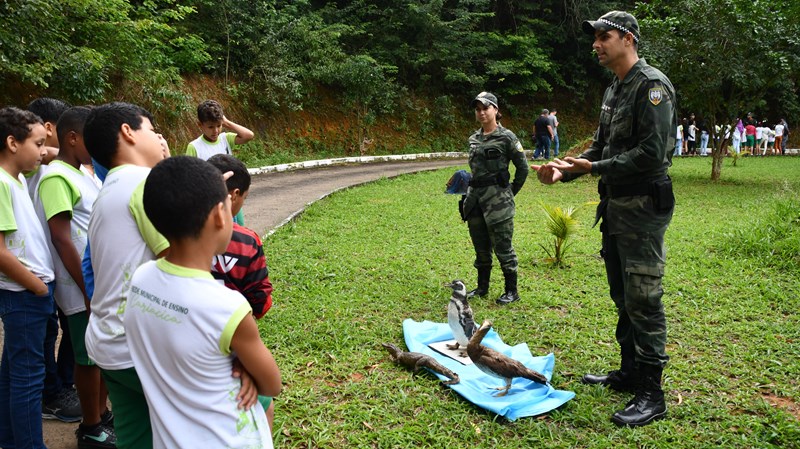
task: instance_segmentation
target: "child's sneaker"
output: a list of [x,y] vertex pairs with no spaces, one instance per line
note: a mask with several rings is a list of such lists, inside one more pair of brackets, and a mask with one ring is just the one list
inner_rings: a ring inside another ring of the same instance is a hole
[[114,416],[112,411],[107,409],[106,409],[104,413],[101,416],[101,424],[106,427],[113,429],[114,429]]
[[59,393],[56,399],[48,403],[43,403],[42,408],[42,419],[56,419],[65,422],[77,422],[82,420],[82,413],[79,400],[77,396],[77,392],[72,388],[66,388]]
[[116,448],[116,438],[114,430],[102,424],[102,422],[89,428],[84,427],[81,423],[75,433],[77,440],[78,449],[111,449]]

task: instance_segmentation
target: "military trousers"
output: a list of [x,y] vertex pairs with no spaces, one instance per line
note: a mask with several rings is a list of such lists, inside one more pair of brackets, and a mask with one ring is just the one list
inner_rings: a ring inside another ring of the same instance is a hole
[[492,269],[492,253],[494,252],[502,269],[503,273],[516,273],[518,264],[516,253],[512,245],[512,241],[514,226],[512,217],[492,225],[487,224],[479,207],[475,207],[467,218],[467,222],[476,257],[474,263],[475,268],[479,270],[483,268]]
[[663,241],[667,226],[656,231],[610,235],[606,232],[603,233],[603,256],[611,297],[615,304],[618,312],[618,321],[616,329],[616,338],[621,348],[621,354],[635,354],[635,362],[664,367],[669,358],[666,352],[666,341],[667,335],[666,318],[662,298],[663,294],[662,283],[666,254]]

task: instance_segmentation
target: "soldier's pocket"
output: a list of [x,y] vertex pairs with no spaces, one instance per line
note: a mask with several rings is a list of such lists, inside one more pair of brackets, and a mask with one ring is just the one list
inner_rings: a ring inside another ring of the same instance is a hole
[[611,140],[628,139],[631,135],[632,131],[633,117],[631,113],[631,108],[628,106],[623,106],[617,108],[611,121],[610,134]]
[[662,263],[647,263],[641,260],[629,258],[626,261],[625,271],[627,279],[626,286],[626,298],[638,302],[645,301],[650,304],[660,299],[663,293],[662,284],[661,280],[664,274],[664,267]]
[[502,168],[504,164],[503,153],[499,149],[495,148],[487,148],[485,151],[485,158],[488,171],[492,172],[496,172]]

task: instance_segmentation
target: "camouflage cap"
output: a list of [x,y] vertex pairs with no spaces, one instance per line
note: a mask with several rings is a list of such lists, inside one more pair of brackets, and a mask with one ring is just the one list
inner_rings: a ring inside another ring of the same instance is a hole
[[607,31],[614,29],[627,33],[631,32],[637,44],[640,38],[640,34],[638,22],[635,17],[628,13],[623,11],[610,11],[602,16],[596,21],[587,20],[582,23],[582,28],[585,33],[592,35],[597,31]]
[[485,106],[493,106],[498,109],[497,97],[493,94],[485,91],[480,93],[479,93],[471,103],[470,106],[473,107],[475,106],[476,102],[481,102]]

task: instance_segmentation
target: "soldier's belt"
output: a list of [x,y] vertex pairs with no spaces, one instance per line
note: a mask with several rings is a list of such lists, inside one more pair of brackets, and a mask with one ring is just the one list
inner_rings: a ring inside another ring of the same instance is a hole
[[635,196],[653,196],[655,192],[657,181],[665,180],[670,178],[666,177],[655,180],[651,180],[642,183],[622,185],[608,185],[602,182],[602,180],[598,182],[598,192],[601,198],[615,198]]
[[493,178],[494,179],[482,179],[478,180],[474,179],[470,180],[469,185],[469,186],[474,187],[485,187],[489,186],[498,185],[498,180]]

